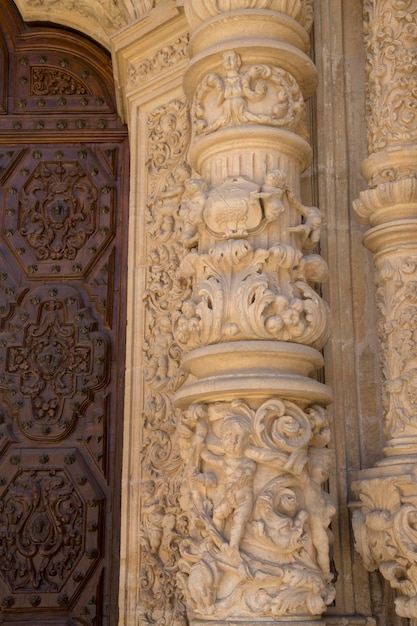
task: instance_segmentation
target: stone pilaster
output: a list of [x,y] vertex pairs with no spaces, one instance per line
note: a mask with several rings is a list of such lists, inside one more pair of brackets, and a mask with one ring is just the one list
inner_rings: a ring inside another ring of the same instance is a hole
[[353,521],[357,547],[368,570],[378,569],[397,591],[396,612],[401,616],[417,620],[417,569],[415,555],[417,543],[416,523],[417,515],[417,393],[417,316],[417,102],[416,79],[417,8],[413,2],[398,2],[394,0],[366,0],[364,4],[365,36],[367,59],[367,100],[369,157],[364,161],[362,170],[369,188],[361,193],[354,207],[358,218],[370,227],[364,238],[364,243],[374,254],[377,302],[379,313],[378,330],[382,365],[384,418],[386,443],[381,461],[374,468],[362,471],[352,487],[359,499],[355,506]]
[[184,89],[191,106],[191,146],[187,165],[176,169],[177,194],[169,222],[156,218],[158,237],[177,231],[184,250],[175,279],[183,287],[181,304],[174,302],[164,335],[170,335],[181,352],[180,367],[187,376],[175,389],[175,404],[181,410],[176,430],[183,471],[179,502],[189,525],[178,545],[180,556],[178,578],[191,625],[270,623],[287,619],[300,623],[318,619],[333,600],[330,521],[335,509],[323,487],[331,461],[326,405],[331,399],[330,390],[313,376],[323,363],[320,351],[328,337],[328,309],[313,287],[327,279],[327,265],[315,250],[320,236],[321,212],[300,202],[300,176],[312,158],[305,125],[305,101],[316,89],[316,70],[308,55],[313,3],[307,0],[294,3],[283,0],[204,1],[185,0],[185,12],[191,30],[189,64],[185,72]]

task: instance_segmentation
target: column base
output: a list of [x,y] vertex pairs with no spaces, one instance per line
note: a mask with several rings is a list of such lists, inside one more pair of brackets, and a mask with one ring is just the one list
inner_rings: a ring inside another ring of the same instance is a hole
[[267,399],[274,396],[281,397],[306,405],[313,403],[325,405],[332,401],[332,394],[330,388],[309,376],[323,365],[322,355],[315,349],[301,344],[276,341],[241,341],[210,345],[195,349],[184,356],[181,367],[196,378],[189,381],[176,393],[175,402],[178,406],[188,406],[193,402],[231,401],[237,398],[248,399],[259,405]]

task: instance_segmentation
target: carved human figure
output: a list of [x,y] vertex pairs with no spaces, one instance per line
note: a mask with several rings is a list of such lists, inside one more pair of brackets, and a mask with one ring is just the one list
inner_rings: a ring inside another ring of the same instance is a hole
[[152,554],[158,554],[161,543],[163,532],[162,524],[165,514],[163,502],[156,492],[156,488],[155,481],[151,480],[146,480],[142,484],[145,494],[143,501],[143,514],[142,516],[144,529],[146,530],[146,534],[149,541]]
[[284,170],[276,169],[266,173],[260,192],[256,193],[256,197],[261,199],[263,203],[264,214],[265,218],[268,223],[276,220],[286,209],[283,198],[288,188],[286,182],[286,176]]
[[182,244],[189,249],[195,246],[198,241],[199,235],[199,230],[204,224],[203,213],[206,197],[206,193],[208,188],[206,182],[200,179],[190,179],[185,181],[184,185],[185,189],[179,209],[179,217],[181,224]]
[[175,340],[172,333],[172,327],[170,315],[163,315],[159,321],[153,332],[154,340],[150,348],[150,358],[148,363],[147,380],[164,381],[169,375],[170,361],[169,350]]
[[190,348],[195,347],[198,343],[201,327],[201,320],[196,311],[196,304],[191,300],[186,300],[183,304],[180,316],[177,323],[176,334],[177,341],[181,344],[186,344]]
[[179,209],[179,204],[185,189],[185,185],[191,174],[191,169],[189,165],[185,163],[180,163],[173,173],[173,182],[166,190],[159,192],[156,207],[156,212],[154,224],[150,227],[149,231],[152,235],[156,235],[160,241],[166,241],[174,231]]
[[220,489],[219,498],[213,509],[213,523],[218,531],[222,533],[226,520],[230,520],[229,553],[239,560],[239,547],[245,531],[246,525],[252,512],[253,502],[253,481],[256,468],[256,462],[248,457],[245,453],[249,443],[251,431],[250,425],[246,422],[242,416],[236,415],[225,418],[221,427],[221,441],[224,454],[218,455],[211,452],[206,448],[202,450],[201,457],[219,470]]
[[[217,99],[217,104],[221,109],[221,115],[212,123],[206,126],[204,121],[200,120],[200,129],[205,133],[212,132],[229,125],[238,125],[246,122],[259,122],[259,116],[252,114],[248,109],[248,101],[258,101],[263,98],[267,90],[266,84],[262,81],[257,81],[253,90],[250,85],[250,76],[246,73],[239,72],[242,63],[239,55],[234,51],[226,51],[223,55],[223,67],[225,70],[225,75],[222,79],[216,74],[210,74],[205,78],[201,87],[201,94],[209,89],[214,87],[218,94]],[[197,117],[201,117],[201,111],[197,111]]]
[[294,193],[290,190],[288,190],[288,196],[292,207],[293,207],[299,212],[303,219],[302,223],[296,226],[290,227],[289,231],[300,235],[301,237],[300,246],[306,248],[312,248],[319,242],[322,220],[322,216],[320,211],[317,207],[311,206],[305,206],[297,200]]
[[331,534],[329,527],[330,522],[336,511],[334,506],[328,493],[323,490],[322,485],[328,479],[332,456],[332,452],[327,448],[310,447],[308,461],[300,477],[301,480],[304,485],[304,495],[306,508],[309,514],[309,522],[312,546],[315,550],[317,563],[325,577],[326,582],[331,582],[333,575],[330,570],[330,556]]
[[[251,524],[252,529],[257,536],[271,544],[278,547],[282,553],[290,553],[299,550],[307,538],[304,528],[305,521],[308,517],[308,513],[304,510],[299,510],[299,503],[296,494],[292,489],[282,487],[277,495],[272,490],[267,490],[258,497],[254,513],[254,520]],[[279,501],[274,506],[275,500]]]

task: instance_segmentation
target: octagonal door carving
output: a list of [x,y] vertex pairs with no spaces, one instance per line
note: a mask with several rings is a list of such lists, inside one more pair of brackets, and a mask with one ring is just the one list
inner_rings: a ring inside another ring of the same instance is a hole
[[124,366],[125,282],[127,218],[127,132],[117,116],[109,55],[74,33],[50,27],[24,26],[12,1],[4,0],[0,25],[0,487],[0,623],[25,624],[111,626],[117,623],[118,567],[123,377]]

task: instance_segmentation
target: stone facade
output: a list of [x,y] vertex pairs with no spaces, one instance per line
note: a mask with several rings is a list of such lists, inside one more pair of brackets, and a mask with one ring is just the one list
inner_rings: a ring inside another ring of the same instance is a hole
[[415,319],[416,227],[416,4],[414,0],[155,0],[15,0],[24,20],[52,22],[80,30],[112,52],[120,115],[129,128],[131,157],[128,319],[120,587],[120,626],[151,624],[162,626],[325,622],[330,624],[397,625],[405,618],[417,620],[416,533]]

